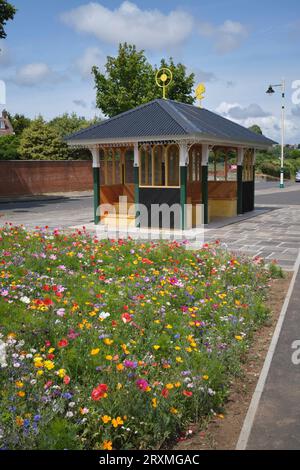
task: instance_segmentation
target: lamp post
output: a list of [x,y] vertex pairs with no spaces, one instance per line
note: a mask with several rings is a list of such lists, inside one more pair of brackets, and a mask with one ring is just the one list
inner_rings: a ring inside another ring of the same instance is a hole
[[285,80],[283,79],[281,83],[281,84],[270,85],[266,93],[270,95],[270,96],[274,93],[275,93],[274,87],[281,87],[282,97],[281,118],[281,153],[280,184],[280,188],[284,188],[284,148],[285,126]]

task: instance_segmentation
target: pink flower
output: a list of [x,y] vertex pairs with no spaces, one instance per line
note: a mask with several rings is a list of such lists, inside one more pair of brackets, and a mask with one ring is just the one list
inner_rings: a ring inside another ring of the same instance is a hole
[[147,390],[149,386],[148,382],[144,379],[138,379],[136,382],[137,387],[141,390],[144,391],[146,391]]

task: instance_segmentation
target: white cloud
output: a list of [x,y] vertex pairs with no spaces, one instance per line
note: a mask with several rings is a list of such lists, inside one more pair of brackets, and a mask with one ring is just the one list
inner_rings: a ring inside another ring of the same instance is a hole
[[203,36],[212,38],[214,42],[216,51],[220,54],[225,54],[230,52],[240,46],[241,42],[248,36],[248,31],[246,26],[238,22],[227,20],[222,24],[218,26],[208,23],[198,23],[198,33]]
[[84,100],[78,99],[74,100],[73,101],[73,102],[76,106],[84,108],[87,108],[87,104]]
[[87,48],[81,57],[77,59],[76,63],[76,67],[78,71],[79,71],[83,79],[91,77],[91,70],[94,65],[99,66],[103,66],[104,62],[105,62],[105,58],[100,49],[96,47],[89,47],[91,48]]
[[[216,112],[231,120],[240,124],[247,128],[255,124],[259,125],[266,136],[276,141],[280,142],[281,118],[266,112],[257,104],[243,107],[238,103],[231,103],[223,102],[216,108]],[[285,120],[285,132],[287,141],[296,141],[299,137],[299,127],[293,118],[293,116],[287,116]],[[239,109],[239,112],[234,111]]]
[[17,69],[15,76],[11,80],[18,85],[23,86],[31,87],[36,86],[41,86],[46,84],[57,83],[61,81],[66,79],[66,76],[59,74],[51,69],[47,64],[42,62],[34,63],[27,64]]
[[136,44],[139,47],[151,49],[159,49],[167,47],[179,45],[191,34],[194,24],[193,17],[188,13],[178,10],[171,11],[167,14],[163,14],[157,9],[147,10],[143,10],[133,3],[128,1],[124,1],[119,8],[112,10],[103,6],[99,3],[92,2],[69,11],[62,14],[61,18],[63,22],[72,27],[77,31],[83,33],[89,33],[106,42],[114,45],[120,42],[127,42]]

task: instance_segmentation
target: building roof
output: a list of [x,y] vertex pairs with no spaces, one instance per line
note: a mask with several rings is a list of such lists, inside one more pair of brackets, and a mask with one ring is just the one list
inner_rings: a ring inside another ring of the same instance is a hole
[[14,133],[14,131],[9,119],[8,116],[7,112],[4,110],[3,110],[1,115],[0,116],[0,136],[11,135],[15,134]]
[[65,140],[70,144],[84,145],[109,142],[142,141],[164,139],[187,139],[191,137],[201,140],[214,143],[223,143],[240,144],[256,147],[268,147],[276,143],[264,136],[257,134],[238,124],[206,109],[170,100],[157,99],[125,112],[68,136]]

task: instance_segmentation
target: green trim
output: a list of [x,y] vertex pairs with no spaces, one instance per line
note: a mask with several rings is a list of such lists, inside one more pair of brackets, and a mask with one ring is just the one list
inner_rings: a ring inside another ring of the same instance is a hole
[[237,214],[243,214],[243,167],[242,165],[238,165],[237,168]]
[[[139,211],[138,212],[139,199],[139,167],[134,167],[134,196],[135,210],[136,218]],[[136,226],[138,227],[141,225],[138,223],[136,223]]]
[[180,195],[181,215],[181,228],[183,231],[186,227],[186,213],[187,191],[187,167],[185,166],[181,166],[180,169]]
[[204,224],[208,224],[208,166],[206,165],[202,167],[202,180],[201,185],[202,197],[202,201],[204,212],[204,216],[203,220]]
[[99,215],[97,215],[97,210],[100,205],[100,174],[99,167],[94,167],[93,170],[93,181],[94,201],[94,223],[97,224],[99,223],[100,219]]

